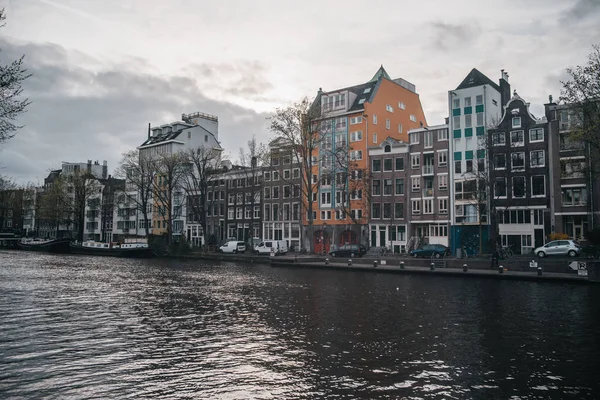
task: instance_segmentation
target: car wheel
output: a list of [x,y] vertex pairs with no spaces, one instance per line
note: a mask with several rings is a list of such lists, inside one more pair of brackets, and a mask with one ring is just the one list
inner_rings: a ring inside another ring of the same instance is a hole
[[539,258],[543,258],[547,256],[546,255],[544,251],[539,251],[537,254],[537,255]]
[[335,253],[331,253],[332,258],[333,257],[336,257],[336,253],[334,252]]
[[238,251],[234,249],[232,252],[234,254],[238,253],[236,252]]
[[413,253],[413,257],[416,258],[418,257],[418,254],[417,253]]
[[435,253],[435,258],[437,259],[441,258],[441,254],[439,253]]
[[572,257],[576,257],[577,255],[576,251],[572,250],[571,249],[568,253],[569,256]]

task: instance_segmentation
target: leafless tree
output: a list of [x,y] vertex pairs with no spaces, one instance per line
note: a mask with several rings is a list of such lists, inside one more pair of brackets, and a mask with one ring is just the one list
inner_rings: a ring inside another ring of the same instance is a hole
[[174,154],[161,154],[156,159],[156,167],[157,175],[153,181],[153,195],[155,211],[166,223],[167,231],[167,245],[171,246],[173,237],[173,220],[181,215],[184,199],[182,183],[189,164],[186,161],[184,154],[178,153]]
[[98,210],[100,205],[98,195],[102,187],[95,176],[86,171],[75,171],[66,176],[67,186],[68,192],[72,193],[72,210],[74,225],[76,232],[76,239],[83,242],[85,224],[86,210],[86,206],[93,210]]
[[270,129],[276,138],[283,139],[293,149],[292,156],[295,164],[301,165],[301,203],[307,216],[310,251],[314,251],[312,238],[314,227],[313,211],[315,210],[315,202],[312,195],[318,192],[320,180],[313,181],[313,163],[318,153],[322,139],[320,122],[322,115],[318,102],[314,107],[308,98],[304,98],[299,102],[285,108],[278,108],[270,119]]
[[[22,98],[22,94],[23,90],[22,85],[25,80],[30,77],[23,65],[24,61],[24,55],[18,59],[7,64],[0,63],[0,144],[13,137],[20,126],[16,124],[17,117],[25,111],[30,102],[27,98]],[[0,9],[0,27],[4,26],[3,22],[6,17],[4,9]]]
[[[143,217],[146,237],[150,237],[150,224],[152,220],[150,208],[157,172],[156,161],[147,155],[141,154],[136,149],[123,154],[122,158],[116,172],[116,176],[125,179],[125,190],[123,195],[126,196],[129,202],[134,204]],[[131,195],[132,191],[136,195]]]
[[240,165],[244,168],[240,171],[246,181],[246,189],[243,201],[244,213],[249,209],[250,221],[250,237],[245,239],[252,239],[254,236],[254,208],[261,205],[262,183],[262,168],[268,164],[268,149],[263,143],[257,143],[255,136],[247,142],[248,149],[240,148],[239,157]]

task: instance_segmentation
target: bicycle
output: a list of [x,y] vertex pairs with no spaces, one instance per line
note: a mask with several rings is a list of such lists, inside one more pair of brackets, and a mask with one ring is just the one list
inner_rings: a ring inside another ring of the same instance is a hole
[[462,246],[461,249],[461,259],[465,259],[469,258],[468,253],[466,246]]
[[383,256],[390,256],[392,255],[392,251],[387,247],[382,247],[380,251],[380,255]]
[[514,253],[512,249],[512,246],[502,246],[497,249],[499,256],[505,259],[508,258],[512,258],[514,257]]

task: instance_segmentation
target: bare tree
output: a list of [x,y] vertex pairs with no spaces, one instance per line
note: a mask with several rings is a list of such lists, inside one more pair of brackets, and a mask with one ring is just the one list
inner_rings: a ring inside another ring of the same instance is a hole
[[67,182],[67,188],[68,192],[72,193],[72,210],[74,225],[76,232],[76,239],[83,242],[86,212],[86,207],[93,211],[97,211],[100,206],[98,194],[102,188],[96,177],[87,171],[76,171],[66,176]]
[[[31,76],[23,66],[24,56],[8,64],[0,63],[0,144],[13,137],[20,126],[15,123],[18,116],[24,112],[30,103],[27,98],[23,99],[21,97],[23,91],[22,86],[23,82]],[[3,22],[6,18],[4,9],[0,9],[0,27],[4,26]]]
[[[123,195],[126,196],[129,202],[134,204],[143,217],[146,237],[150,237],[150,224],[152,220],[150,212],[150,208],[157,172],[156,161],[147,155],[141,153],[136,150],[132,150],[123,154],[122,158],[116,172],[116,176],[125,179],[125,189]],[[136,195],[131,195],[132,191]]]
[[[192,221],[198,221],[201,225],[203,234],[206,236],[207,232],[207,218],[209,210],[213,209],[218,193],[210,189],[215,187],[223,172],[220,166],[222,149],[199,147],[194,149],[189,149],[185,155],[185,162],[187,166],[184,171],[182,182],[186,195],[186,206],[188,214],[192,216]],[[212,196],[208,196],[209,191],[212,191]]]
[[45,231],[51,230],[55,230],[55,237],[59,237],[60,225],[66,225],[68,230],[72,222],[71,213],[73,203],[67,191],[67,180],[62,176],[57,176],[52,183],[48,183],[45,187],[38,200],[37,219],[38,231],[42,226]]
[[257,143],[255,136],[247,143],[249,149],[240,148],[239,158],[240,164],[243,168],[240,172],[244,175],[246,182],[246,189],[243,201],[244,214],[249,210],[250,218],[250,238],[244,238],[252,240],[254,236],[254,208],[261,205],[262,185],[262,168],[268,164],[268,158],[269,152],[266,146],[261,143]]
[[570,112],[569,118],[571,121],[571,134],[573,138],[584,141],[597,151],[600,150],[600,45],[594,45],[593,50],[588,57],[587,65],[567,69],[567,72],[571,75],[571,79],[565,82],[561,82],[563,86],[561,93],[560,100],[568,106]]
[[301,165],[301,203],[306,212],[310,241],[310,252],[314,251],[313,237],[314,223],[313,211],[316,209],[313,194],[318,192],[320,180],[313,181],[313,160],[318,154],[320,144],[322,140],[320,121],[322,117],[319,105],[311,106],[312,102],[308,98],[304,98],[299,102],[282,109],[278,108],[270,119],[270,129],[276,138],[280,138],[287,142],[293,150],[292,154],[295,164]]
[[12,211],[14,204],[14,192],[17,186],[10,178],[0,176],[0,232],[4,227],[9,215]]
[[155,209],[157,213],[166,224],[167,230],[167,245],[171,246],[173,237],[173,220],[180,216],[184,198],[183,193],[179,190],[183,190],[182,186],[185,173],[188,168],[185,156],[179,153],[173,154],[160,154],[156,160],[156,167],[157,175],[153,182],[153,196]]

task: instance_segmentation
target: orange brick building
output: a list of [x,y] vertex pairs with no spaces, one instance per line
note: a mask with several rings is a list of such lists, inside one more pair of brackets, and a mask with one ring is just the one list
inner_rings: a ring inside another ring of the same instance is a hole
[[[331,245],[367,243],[370,190],[368,148],[379,144],[388,137],[408,141],[408,130],[427,125],[422,106],[414,85],[401,78],[392,80],[382,65],[370,81],[362,84],[326,92],[319,90],[312,107],[319,110],[319,148],[313,153],[312,165],[313,231],[312,235],[305,229],[305,240],[313,240],[315,252],[329,251]],[[306,212],[303,217],[303,225],[308,225],[309,216]]]

